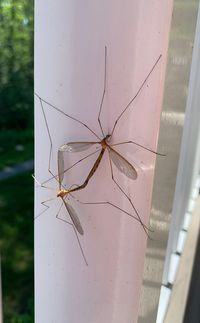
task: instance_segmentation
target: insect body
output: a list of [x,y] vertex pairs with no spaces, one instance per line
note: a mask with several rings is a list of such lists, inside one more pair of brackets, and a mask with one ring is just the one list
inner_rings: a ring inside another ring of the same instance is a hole
[[[82,189],[87,186],[88,183],[98,168],[101,161],[106,150],[108,151],[108,154],[110,163],[112,179],[118,187],[123,194],[124,194],[131,204],[145,232],[147,233],[146,227],[143,223],[138,213],[131,200],[125,192],[121,187],[116,181],[113,174],[112,163],[113,162],[120,172],[124,174],[129,178],[133,180],[137,180],[137,172],[133,165],[130,163],[108,143],[111,136],[109,134],[99,142],[70,142],[60,147],[59,150],[60,153],[67,152],[78,152],[86,150],[92,146],[97,144],[101,145],[101,149],[99,155],[96,160],[87,177],[84,183],[76,189]],[[151,150],[150,151],[157,154],[157,153]],[[163,154],[158,154],[161,155]]]
[[[57,157],[58,157],[57,161],[58,169],[58,175],[53,174],[50,165],[53,144],[50,132],[43,106],[41,100],[41,105],[44,118],[49,139],[50,143],[49,161],[49,165],[48,169],[49,173],[53,176],[52,178],[56,179],[59,185],[57,193],[57,197],[61,198],[62,202],[61,206],[56,216],[56,218],[72,226],[74,230],[81,252],[87,266],[87,261],[85,256],[77,233],[83,236],[84,231],[76,211],[75,210],[68,201],[68,197],[75,198],[71,194],[82,189],[86,187],[86,186],[98,167],[101,160],[105,151],[108,147],[107,139],[111,136],[107,136],[100,142],[95,142],[100,143],[102,148],[98,157],[95,163],[89,173],[86,179],[82,185],[74,185],[77,187],[66,189],[63,185],[64,174],[74,166],[81,161],[95,153],[92,153],[78,161],[67,170],[64,169],[64,157],[63,152],[67,150],[70,151],[81,151],[86,149],[95,143],[92,142],[78,143],[73,143],[61,146],[58,151]],[[108,201],[94,202],[89,202],[85,203],[76,199],[74,199],[83,204],[108,205],[113,207],[117,209],[131,217],[140,222],[137,217],[127,212],[118,206]],[[72,223],[60,217],[59,218],[59,214],[63,205],[64,205],[71,219]],[[44,211],[43,211],[35,217],[35,219],[44,213],[49,207],[46,203],[54,199],[52,198],[40,203],[46,207]],[[33,176],[35,180],[40,186],[46,188],[50,188],[43,185],[50,180],[48,180],[40,184],[38,180]],[[144,225],[145,230],[149,229]]]
[[[158,155],[162,155],[140,144],[133,141],[129,141],[113,144],[109,144],[112,138],[117,125],[119,121],[124,114],[128,109],[139,94],[153,71],[158,63],[162,55],[160,55],[141,85],[135,95],[130,101],[117,118],[109,135],[105,135],[104,132],[103,127],[101,123],[101,115],[106,89],[106,80],[107,58],[107,49],[105,46],[105,58],[104,81],[104,85],[103,92],[98,115],[98,121],[101,132],[103,138],[99,138],[101,137],[87,125],[81,121],[65,113],[65,112],[43,99],[37,94],[35,95],[39,98],[44,114],[43,102],[70,119],[80,124],[86,128],[98,139],[98,141],[80,142],[69,142],[59,148],[58,154],[60,162],[63,164],[63,159],[64,159],[63,152],[77,152],[84,151],[93,146],[99,144],[101,147],[99,155],[95,162],[86,179],[83,184],[77,187],[73,190],[79,190],[85,187],[98,168],[101,161],[106,150],[108,151],[112,179],[119,189],[124,195],[128,200],[132,206],[137,216],[137,219],[141,224],[145,232],[147,233],[146,228],[139,215],[139,214],[130,198],[117,181],[114,177],[112,163],[116,166],[118,170],[129,178],[133,180],[137,180],[137,172],[133,165],[127,160],[118,152],[113,147],[125,144],[132,144],[141,147],[141,148]],[[57,193],[62,199],[70,192],[61,190]],[[62,164],[62,170],[58,172],[58,176],[64,176],[65,171],[66,171],[73,167],[71,167],[64,171],[63,165]],[[74,163],[77,164],[82,160],[92,155],[92,153],[84,158]],[[55,175],[51,173],[53,176],[55,179]],[[52,148],[52,141],[51,143],[51,150]]]

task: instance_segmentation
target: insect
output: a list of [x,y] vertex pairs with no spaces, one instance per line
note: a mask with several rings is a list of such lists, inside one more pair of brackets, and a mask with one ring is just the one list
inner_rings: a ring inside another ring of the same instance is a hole
[[[83,202],[75,198],[72,194],[73,193],[84,188],[87,184],[90,178],[93,173],[94,165],[86,179],[82,185],[73,185],[67,190],[63,184],[64,174],[69,170],[75,166],[80,162],[97,152],[99,151],[94,152],[75,163],[66,170],[64,170],[64,158],[63,154],[62,147],[58,150],[57,157],[58,175],[54,175],[50,168],[52,150],[53,144],[51,136],[50,131],[46,117],[43,106],[41,101],[42,111],[44,118],[47,131],[50,143],[49,166],[48,170],[51,175],[57,180],[59,187],[56,196],[61,198],[62,202],[57,214],[56,213],[56,218],[72,226],[74,230],[80,249],[86,265],[88,265],[84,252],[79,239],[78,234],[83,235],[84,233],[82,226],[77,213],[73,207],[72,207],[68,201],[68,198],[71,197],[81,204],[90,204],[101,205],[99,204],[109,205],[126,214],[131,217],[140,222],[137,217],[127,212],[118,206],[108,201],[94,202]],[[61,210],[64,205],[69,215],[72,222],[70,222],[60,217],[59,216]],[[46,208],[39,214],[34,218],[36,219],[41,216],[44,212],[48,210],[49,205],[45,204],[56,198],[54,197],[40,203]],[[46,186],[45,185],[50,179],[42,183],[41,183],[33,176],[34,179],[39,186],[49,189],[53,189]],[[146,230],[148,228],[145,226]],[[71,187],[75,186],[75,188]]]
[[[159,153],[140,144],[133,141],[127,141],[119,143],[113,144],[110,143],[119,121],[140,93],[145,84],[161,58],[161,54],[157,59],[150,71],[144,80],[136,93],[119,115],[114,123],[114,124],[110,133],[111,134],[105,135],[101,121],[101,116],[104,99],[106,91],[107,67],[107,47],[105,47],[104,75],[104,81],[103,92],[102,96],[99,110],[98,115],[98,122],[101,133],[102,134],[102,138],[94,131],[87,125],[81,121],[67,114],[63,111],[40,97],[36,92],[36,96],[40,99],[41,106],[44,103],[61,113],[67,117],[77,122],[88,129],[99,141],[75,142],[69,142],[61,146],[59,149],[60,156],[65,152],[77,152],[84,151],[95,145],[100,145],[101,147],[99,155],[96,160],[85,181],[81,186],[82,188],[85,187],[98,168],[104,154],[108,151],[109,160],[111,172],[111,177],[113,181],[118,188],[122,193],[128,200],[134,210],[138,220],[141,224],[143,228],[148,236],[147,228],[142,221],[140,216],[131,199],[116,180],[114,176],[113,167],[113,163],[117,168],[117,169],[127,177],[133,180],[137,180],[137,172],[134,166],[118,152],[117,152],[114,147],[126,144],[130,144],[138,146],[143,149],[157,155],[164,156],[166,155]],[[93,154],[90,154],[84,158],[85,159],[91,156]],[[76,164],[83,160],[81,158]],[[62,171],[64,172],[69,170],[69,169]]]

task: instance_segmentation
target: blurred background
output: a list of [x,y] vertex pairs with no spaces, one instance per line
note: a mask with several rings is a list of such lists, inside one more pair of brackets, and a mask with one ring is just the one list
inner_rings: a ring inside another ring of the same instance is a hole
[[33,180],[31,176],[33,172],[33,1],[17,0],[0,0],[0,7],[0,246],[4,322],[15,323],[25,323],[33,322],[33,203]]

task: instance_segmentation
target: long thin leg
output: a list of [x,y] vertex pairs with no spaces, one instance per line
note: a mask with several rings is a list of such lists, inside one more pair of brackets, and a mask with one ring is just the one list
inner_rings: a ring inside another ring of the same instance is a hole
[[[70,168],[65,169],[63,173],[65,173],[81,162],[86,159],[95,154],[101,150],[101,149],[102,148],[98,149],[94,152],[79,160],[69,167]],[[55,178],[57,181],[58,174],[56,174],[56,175],[43,182],[42,184],[45,184]]]
[[55,191],[56,191],[55,188],[49,187],[44,185],[44,183],[40,183],[32,173],[32,176],[34,180],[38,185],[40,187],[48,189]]
[[[102,139],[91,129],[91,128],[81,121],[76,118],[69,115],[57,107],[47,101],[43,99],[35,92],[35,95],[39,98],[41,106],[43,102],[50,106],[57,111],[61,113],[67,117],[77,122],[87,128],[94,136],[100,140]],[[103,129],[100,118],[103,104],[104,99],[105,95],[106,87],[106,76],[107,70],[106,72],[107,66],[107,48],[105,45],[105,56],[104,73],[104,87],[101,102],[98,117],[98,121],[103,137],[105,137]]]
[[[50,132],[43,106],[42,100],[40,97],[40,101],[43,114],[47,130],[49,138],[50,144],[49,162],[48,167],[48,172],[53,176],[50,178],[52,178],[56,179],[59,184],[60,187],[61,185],[64,189],[65,188],[60,182],[56,175],[54,174],[53,173],[50,168],[51,161],[52,149],[53,145],[52,140],[50,133]],[[90,177],[92,177],[93,173],[95,172],[97,167],[93,170],[94,166],[93,165],[92,171],[92,175],[90,175],[91,171],[90,172],[84,183],[78,187],[74,189],[72,191],[82,189],[86,186],[89,181]],[[101,149],[99,149],[78,161],[73,165],[68,168],[68,169],[63,171],[62,174],[63,174],[74,166],[76,165],[85,159],[99,151]],[[45,187],[44,184],[46,184],[50,179],[47,179],[49,180],[43,182],[41,185],[41,187]],[[97,161],[99,158],[98,156],[98,158]],[[96,162],[95,163],[96,165]]]
[[[52,177],[46,181],[43,182],[42,185],[47,183],[50,180],[54,178],[59,182],[57,178],[58,175],[53,174],[53,172],[51,170],[51,162],[52,152],[53,144],[51,136],[50,131],[47,120],[44,109],[43,105],[43,101],[44,102],[48,104],[48,103],[42,99],[36,94],[40,101],[40,106],[41,104],[42,111],[44,118],[47,131],[50,143],[49,161],[48,164],[48,171],[51,175]],[[71,168],[79,163],[90,156],[91,156],[97,152],[99,150],[96,150],[96,151],[83,158],[77,162],[75,163],[66,170],[62,173],[64,173],[71,169]],[[78,121],[78,122],[80,121],[72,117],[72,119]],[[101,140],[99,137],[97,138]],[[81,124],[83,123],[81,122],[80,122]],[[88,129],[90,130],[89,127]]]
[[83,184],[73,189],[71,189],[71,192],[75,192],[74,191],[80,190],[86,187],[89,181],[96,171],[98,167],[105,152],[105,150],[106,149],[102,148],[99,155],[90,171],[86,179]]
[[[147,236],[150,238],[148,233],[146,227],[142,221],[140,216],[133,203],[130,198],[121,187],[117,181],[115,180],[113,172],[112,164],[110,156],[110,155],[108,152],[109,158],[111,171],[111,175],[112,179],[119,189],[128,200],[133,208],[138,218],[138,219],[142,226]],[[149,228],[148,230],[150,231]]]
[[34,216],[34,220],[41,216],[41,215],[47,211],[50,207],[50,206],[46,204],[46,203],[55,199],[56,198],[51,198],[49,199],[40,203],[44,206],[45,206],[45,209],[35,217]]
[[[76,236],[81,252],[85,262],[87,266],[88,266],[88,265],[85,255],[83,251],[83,249],[81,245],[80,240],[76,231],[73,224],[66,220],[59,217],[59,214],[61,210],[64,203],[62,201],[62,203],[59,209],[57,215],[56,213],[56,218],[59,220],[64,222],[72,226]],[[35,217],[35,219],[37,218],[45,212],[51,207],[45,203],[54,199],[53,197],[53,199],[49,199],[41,203],[43,205],[47,208],[39,214],[39,215]]]
[[[75,200],[81,204],[88,205],[109,205],[115,208],[129,216],[137,221],[141,224],[141,222],[138,218],[138,217],[135,216],[122,209],[122,208],[108,201],[104,201],[92,202],[85,202],[81,201],[74,196],[70,193],[70,194]],[[144,227],[148,230],[150,229],[144,225]]]
[[[45,201],[44,201],[40,203],[45,206],[45,209],[39,214],[33,219],[36,219],[37,218],[45,212],[50,208],[49,205],[46,205],[46,202],[48,202],[55,199],[56,198],[51,198]],[[35,181],[40,187],[48,189],[53,190],[55,191],[56,190],[50,187],[45,186],[38,181],[34,175],[32,175],[32,176]]]
[[141,91],[143,87],[147,81],[149,77],[158,63],[162,56],[161,54],[156,61],[148,74],[139,88],[135,95],[130,101],[124,109],[117,118],[114,124],[113,128],[111,132],[111,135],[110,140],[111,138],[112,137],[118,122],[123,115],[133,102],[137,97]]
[[[50,131],[47,120],[44,109],[43,104],[43,100],[38,96],[41,105],[42,111],[44,118],[45,123],[48,135],[50,143],[49,161],[48,164],[48,171],[51,175],[51,177],[52,175],[54,179],[55,177],[55,176],[51,170],[50,167],[51,169],[51,160],[52,152],[53,144],[52,139],[50,133]],[[44,185],[42,185],[46,183],[47,182],[43,182],[41,186],[44,187]]]
[[47,101],[43,99],[35,92],[35,95],[39,98],[40,102],[42,102],[46,103],[46,104],[62,114],[71,119],[77,122],[82,125],[86,128],[97,138],[99,139],[97,140],[101,140],[101,139],[91,128],[81,121],[76,118],[73,117],[67,114],[63,111],[50,103]]
[[127,142],[116,143],[118,144],[109,145],[112,147],[121,145],[126,144],[133,144],[142,148],[157,155],[162,156],[166,156],[165,154],[159,153],[144,146],[133,141],[125,141]]
[[56,216],[57,219],[68,224],[72,226],[76,236],[78,242],[79,248],[80,246],[81,253],[85,262],[85,263],[88,267],[88,261],[87,263],[86,257],[83,250],[82,246],[80,242],[80,240],[77,233],[76,229],[75,229],[73,224],[70,222],[64,219],[59,217],[59,214],[61,210],[64,203],[62,203]]
[[101,116],[102,108],[104,100],[106,90],[106,86],[107,70],[107,48],[105,45],[105,55],[104,70],[104,85],[102,97],[99,111],[98,116],[98,121],[103,137],[105,137],[105,136],[101,122],[100,117]]
[[[49,172],[52,176],[52,178],[56,178],[56,177],[53,173],[50,168],[52,151],[53,144],[52,141],[49,128],[44,110],[42,99],[38,96],[40,101],[43,114],[47,130],[50,142],[50,148],[49,159],[48,170]],[[71,225],[72,226],[76,236],[84,261],[88,267],[88,264],[85,256],[77,233],[75,229],[73,224],[61,218],[59,218],[59,214],[63,205],[63,202],[56,216],[56,218],[62,221]],[[45,203],[53,199],[49,199],[49,200],[42,202],[41,204],[45,206],[47,208],[34,218],[36,219],[37,218],[49,209],[49,205],[48,205]],[[45,187],[43,182],[41,185],[41,187],[47,188],[46,185]],[[41,184],[40,183],[35,179],[37,183]],[[89,130],[91,130],[90,129],[86,126]],[[86,158],[86,157],[82,159],[82,160]],[[80,162],[79,160],[76,164],[79,162]],[[93,152],[96,153],[97,151]],[[69,167],[72,168],[72,167],[73,166]],[[76,121],[78,121],[77,119]],[[99,137],[98,139],[100,139]],[[88,155],[87,157],[89,157]]]
[[39,98],[41,106],[44,119],[46,126],[47,131],[50,143],[50,151],[49,156],[48,167],[48,171],[51,173],[50,169],[51,165],[52,150],[53,146],[52,138],[51,137],[49,128],[46,116],[44,110],[43,103],[41,98]]
[[[77,191],[85,188],[87,185],[89,181],[96,171],[105,152],[105,150],[106,149],[102,148],[99,155],[90,171],[88,175],[83,183],[84,184],[79,185],[75,184],[76,187],[72,189],[69,190],[72,192]],[[59,184],[59,180],[58,180],[55,175],[52,176],[58,181],[59,185],[65,189],[65,188],[60,182]],[[86,158],[89,157],[88,155]],[[44,185],[43,186],[44,188]]]

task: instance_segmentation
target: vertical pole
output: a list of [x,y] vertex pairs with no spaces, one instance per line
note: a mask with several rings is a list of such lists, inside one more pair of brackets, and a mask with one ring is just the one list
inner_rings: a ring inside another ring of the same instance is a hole
[[[107,45],[107,73],[106,92],[102,115],[102,124],[106,134],[110,132],[116,119],[136,93],[161,53],[162,57],[137,98],[120,120],[113,138],[113,143],[132,140],[155,150],[158,136],[167,48],[169,16],[165,14],[171,10],[171,1],[141,1],[137,0],[115,1],[86,1],[82,3],[77,1],[51,0],[45,1],[37,0],[35,14],[35,90],[41,97],[70,115],[81,120],[101,136],[97,120],[103,90],[104,68],[104,49]],[[61,202],[57,199],[49,202],[49,209],[35,220],[35,294],[36,322],[74,323],[81,322],[106,323],[137,322],[139,299],[142,280],[146,237],[140,223],[109,205],[80,205],[71,198],[69,202],[77,212],[85,232],[80,241],[88,262],[88,267],[84,262],[75,234],[70,225],[55,218]],[[113,166],[116,179],[131,198],[143,221],[147,226],[150,212],[155,156],[148,152],[131,145],[125,145],[115,148],[136,167],[139,178],[135,181],[128,179]],[[44,103],[45,114],[53,143],[51,170],[56,174],[57,170],[57,148],[68,141],[96,141],[95,136],[83,126],[61,114]],[[126,198],[118,189],[111,178],[108,156],[105,157],[86,189],[77,196],[84,201],[109,201],[135,215],[133,209]],[[40,103],[36,97],[35,118],[36,141],[35,158],[36,179],[41,182],[49,178],[48,166],[50,143]],[[94,161],[88,159],[71,171],[66,186],[82,183]],[[36,187],[35,216],[45,209],[40,203],[52,196],[56,197],[57,181],[47,183],[56,191]],[[66,209],[63,208],[59,216],[70,221]],[[69,153],[66,157],[67,165],[71,164]],[[75,154],[71,157],[77,160],[81,156]]]

